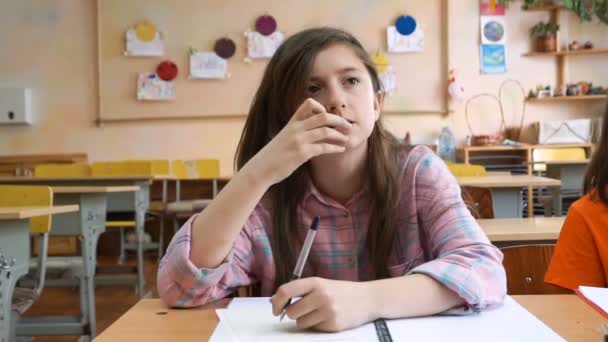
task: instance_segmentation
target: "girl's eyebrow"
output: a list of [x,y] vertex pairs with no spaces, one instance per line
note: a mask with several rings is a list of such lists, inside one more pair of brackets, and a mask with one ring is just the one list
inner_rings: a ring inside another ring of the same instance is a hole
[[[337,71],[337,74],[341,75],[344,74],[351,72],[359,72],[363,71],[359,68],[355,67],[346,67]],[[314,75],[312,75],[309,79],[309,81],[315,82],[316,81],[322,81],[323,79],[324,78]]]

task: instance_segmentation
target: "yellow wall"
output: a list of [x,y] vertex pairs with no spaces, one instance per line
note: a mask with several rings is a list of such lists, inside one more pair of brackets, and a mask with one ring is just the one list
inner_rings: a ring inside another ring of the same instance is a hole
[[[34,110],[35,124],[31,126],[0,126],[0,155],[31,153],[87,152],[91,161],[133,158],[167,158],[171,159],[209,157],[221,159],[222,175],[231,174],[233,156],[243,124],[242,119],[221,119],[185,122],[159,122],[108,124],[100,128],[94,125],[97,107],[96,50],[96,9],[94,0],[21,0],[3,2],[0,14],[0,85],[31,87],[34,91]],[[507,13],[508,37],[507,55],[509,72],[503,75],[479,75],[479,9],[478,0],[457,0],[449,3],[450,21],[449,25],[450,35],[449,54],[450,66],[457,69],[469,96],[481,92],[497,92],[500,83],[507,78],[519,79],[528,90],[539,82],[553,83],[555,76],[555,63],[551,57],[521,58],[521,54],[529,49],[528,29],[538,21],[547,19],[547,13],[522,13],[517,2]],[[464,118],[464,103],[450,103],[455,113],[446,118],[430,115],[391,116],[386,119],[394,133],[402,137],[407,130],[412,132],[414,142],[433,142],[442,125],[450,125],[461,140],[468,132]],[[550,119],[584,117],[602,112],[605,106],[600,103],[579,104],[564,104],[528,105],[527,122]],[[597,84],[608,85],[608,69],[606,65],[606,55],[576,57],[569,63],[567,74],[570,80],[590,79]],[[591,40],[599,47],[608,47],[608,26],[596,24],[579,24],[577,19],[569,15],[565,15],[561,39]],[[477,113],[486,112],[487,119],[472,122],[479,133],[493,131],[497,126],[492,107],[488,104],[487,108],[475,108]],[[421,5],[422,0],[403,2],[404,11]],[[311,6],[310,12],[298,14],[313,17],[322,6]],[[432,28],[426,28],[426,35],[439,34]],[[154,11],[154,5],[141,11],[142,13]],[[507,114],[510,118],[512,106],[507,104]],[[361,1],[352,1],[356,5],[365,3]]]

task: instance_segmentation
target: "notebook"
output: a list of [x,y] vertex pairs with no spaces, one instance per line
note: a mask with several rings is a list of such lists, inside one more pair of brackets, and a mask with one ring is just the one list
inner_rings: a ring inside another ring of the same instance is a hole
[[608,288],[593,287],[585,286],[579,286],[576,292],[582,300],[586,302],[599,312],[605,317],[608,318]]
[[[468,341],[566,341],[507,295],[502,306],[488,310],[476,315],[462,316],[435,316],[405,319],[387,320],[386,323],[394,341]],[[280,323],[278,317],[272,315],[271,305],[268,298],[235,298],[227,309],[216,309],[220,322],[211,338],[210,342],[291,341],[378,341],[376,329],[372,323],[353,329],[334,334],[296,330],[294,321],[287,319]]]

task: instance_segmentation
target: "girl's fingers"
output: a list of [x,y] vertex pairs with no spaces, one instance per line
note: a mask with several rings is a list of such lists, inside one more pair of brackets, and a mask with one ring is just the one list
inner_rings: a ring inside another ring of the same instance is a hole
[[326,318],[323,310],[315,310],[308,313],[298,318],[296,322],[298,329],[306,329],[317,326],[323,322]]
[[325,113],[314,115],[308,118],[301,123],[303,130],[311,130],[316,128],[325,126],[336,127],[340,127],[347,130],[351,128],[352,124],[345,119],[337,115],[333,114]]
[[310,159],[317,156],[325,154],[340,153],[344,152],[347,148],[344,146],[328,143],[318,143],[311,146],[310,153],[308,157],[308,159]]
[[306,119],[317,114],[323,113],[326,111],[324,106],[317,101],[311,98],[308,98],[302,103],[293,115],[290,121],[301,121]]
[[333,143],[341,145],[345,144],[349,139],[347,135],[341,132],[336,129],[328,127],[321,127],[306,132],[302,134],[302,139],[303,141],[312,143],[323,142]]

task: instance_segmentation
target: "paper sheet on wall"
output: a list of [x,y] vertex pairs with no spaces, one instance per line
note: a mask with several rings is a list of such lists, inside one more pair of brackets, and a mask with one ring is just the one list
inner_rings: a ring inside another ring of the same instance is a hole
[[394,26],[389,26],[387,29],[387,41],[388,51],[392,53],[411,52],[422,52],[424,48],[424,31],[418,24],[414,32],[408,35],[404,35],[400,34]]
[[396,73],[390,65],[384,72],[379,74],[379,77],[382,84],[384,90],[386,94],[391,95],[396,91],[397,87],[397,77]]
[[481,64],[481,72],[484,74],[494,74],[505,73],[507,69],[506,64],[506,58],[505,45],[483,44],[480,46]]
[[275,52],[283,41],[284,37],[283,33],[276,31],[268,36],[265,36],[257,32],[245,32],[248,40],[248,58],[269,58],[273,56]]
[[150,74],[139,74],[137,82],[137,99],[145,101],[150,100],[154,101],[157,100],[175,100],[175,90],[173,82],[161,80],[154,72]]
[[[481,341],[565,341],[560,336],[511,298],[507,296],[502,307],[487,310],[477,315],[459,316],[437,316],[392,320],[386,322],[394,341],[464,341],[468,342]],[[211,342],[286,341],[378,341],[374,325],[370,323],[358,328],[336,334],[328,334],[312,332],[296,332],[292,331],[294,324],[292,320],[279,324],[278,317],[271,315],[271,308],[268,298],[236,298],[227,309],[216,310],[221,321],[210,339]]]
[[162,56],[164,52],[164,48],[162,38],[161,32],[156,32],[156,34],[152,40],[148,42],[140,40],[137,36],[136,32],[133,27],[126,32],[126,49],[125,54],[129,56]]
[[219,56],[214,52],[195,52],[190,55],[190,78],[201,79],[224,79],[228,77],[227,68],[227,61]]
[[504,16],[481,16],[480,20],[481,30],[480,29],[482,44],[505,44],[506,40],[506,27],[505,25]]

